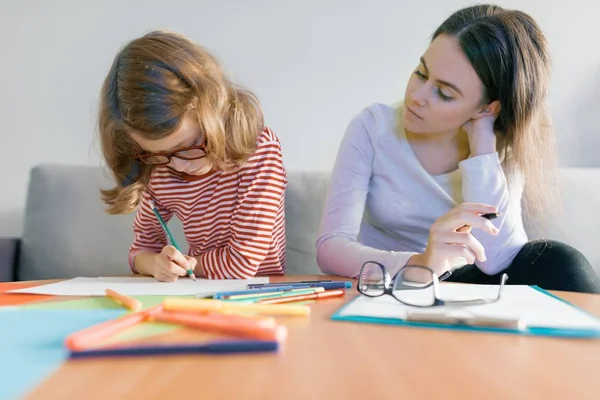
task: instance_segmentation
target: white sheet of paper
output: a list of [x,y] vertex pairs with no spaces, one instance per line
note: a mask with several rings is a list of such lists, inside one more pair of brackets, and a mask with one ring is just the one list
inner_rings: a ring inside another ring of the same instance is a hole
[[245,290],[247,284],[260,284],[270,282],[268,277],[253,278],[245,280],[211,280],[198,278],[196,282],[191,279],[184,278],[173,282],[160,282],[150,277],[101,277],[95,278],[79,277],[69,280],[40,286],[8,291],[12,293],[26,293],[71,296],[105,296],[105,289],[109,288],[121,294],[128,295],[185,295],[208,294],[215,292]]
[[[360,296],[349,304],[339,313],[343,316],[357,316],[404,319],[408,312],[414,312],[447,315],[483,317],[523,318],[529,327],[589,329],[600,330],[600,320],[572,306],[525,285],[505,285],[501,299],[494,303],[465,307],[455,307],[440,306],[423,308],[406,306],[389,295],[373,298]],[[497,285],[445,284],[441,283],[440,288],[440,298],[450,300],[481,298],[494,298],[498,290]]]

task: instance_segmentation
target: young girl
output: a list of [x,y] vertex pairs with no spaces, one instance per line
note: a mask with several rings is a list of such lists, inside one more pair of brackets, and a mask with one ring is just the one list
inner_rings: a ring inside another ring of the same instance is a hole
[[[550,219],[554,212],[550,204],[554,145],[546,101],[549,83],[550,63],[546,40],[535,21],[525,13],[489,5],[478,5],[457,11],[438,28],[408,83],[403,103],[398,109],[377,103],[360,112],[350,124],[338,153],[317,243],[318,264],[324,273],[356,277],[366,262],[373,261],[385,267],[392,277],[406,265],[425,266],[439,275],[453,269],[448,281],[499,284],[502,271],[509,276],[508,283],[538,285],[547,289],[600,292],[599,280],[585,257],[573,247],[554,241],[528,241],[522,218],[522,199],[524,216],[533,220]],[[491,220],[482,216],[497,212],[498,218]]]
[[[110,214],[128,213],[138,208],[133,227],[134,238],[129,257],[130,266],[135,273],[152,276],[161,281],[173,281],[190,269],[198,276],[217,279],[244,279],[260,274],[283,274],[285,259],[284,195],[287,181],[279,139],[264,123],[260,104],[252,94],[233,85],[224,74],[215,58],[200,46],[178,34],[156,31],[132,41],[117,54],[102,88],[99,119],[99,129],[103,155],[116,183],[116,188],[101,191]],[[167,245],[167,239],[152,209],[154,204],[166,223],[174,214],[181,220],[189,247],[189,255],[183,255],[175,248]]]

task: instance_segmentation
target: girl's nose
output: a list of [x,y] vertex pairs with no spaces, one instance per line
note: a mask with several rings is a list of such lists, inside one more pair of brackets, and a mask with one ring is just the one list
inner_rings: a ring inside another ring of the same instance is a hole
[[170,161],[169,166],[178,171],[182,171],[185,170],[187,163],[187,161],[174,157],[172,157]]

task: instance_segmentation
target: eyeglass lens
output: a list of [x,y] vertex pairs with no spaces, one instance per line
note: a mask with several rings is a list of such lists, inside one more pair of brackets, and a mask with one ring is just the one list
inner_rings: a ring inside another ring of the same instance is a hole
[[429,306],[435,304],[435,290],[433,282],[433,275],[429,269],[409,266],[402,269],[395,278],[392,293],[395,298],[408,305],[423,306]]

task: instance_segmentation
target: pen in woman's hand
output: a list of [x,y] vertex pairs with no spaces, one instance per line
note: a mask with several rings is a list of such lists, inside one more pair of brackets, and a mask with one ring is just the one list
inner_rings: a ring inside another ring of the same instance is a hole
[[[480,216],[484,218],[489,220],[493,220],[497,218],[503,214],[501,213],[487,213],[485,214],[481,214]],[[456,230],[458,231],[456,232],[469,232],[472,227],[469,225],[464,225]]]

